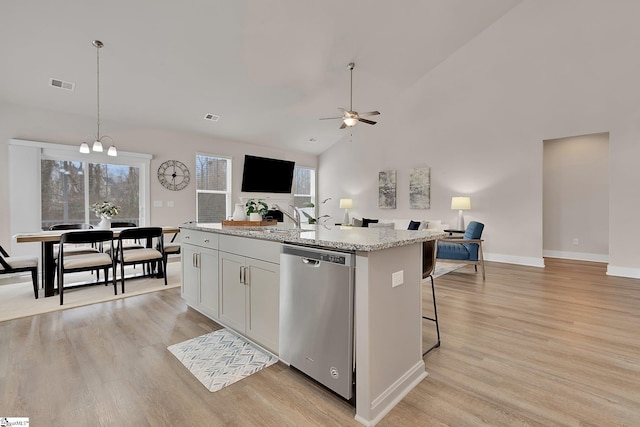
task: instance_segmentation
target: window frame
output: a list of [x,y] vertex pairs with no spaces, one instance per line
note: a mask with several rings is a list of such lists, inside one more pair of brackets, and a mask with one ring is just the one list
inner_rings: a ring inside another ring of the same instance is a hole
[[[106,163],[139,167],[140,175],[140,192],[139,196],[140,210],[140,226],[150,224],[150,178],[151,154],[129,152],[118,150],[118,157],[108,157],[106,153],[95,153],[83,154],[78,151],[79,145],[68,145],[17,139],[12,139],[8,141],[9,151],[9,174],[10,232],[14,234],[28,230],[40,230],[42,221],[41,214],[41,161],[44,154],[51,160],[62,160],[99,163]],[[12,248],[17,255],[23,254],[22,246],[12,244]]]
[[[195,210],[196,221],[200,223],[199,214],[199,193],[216,194],[226,194],[225,201],[226,205],[225,214],[225,220],[231,216],[232,208],[232,196],[233,158],[229,156],[212,154],[200,152],[196,152],[194,157],[195,163],[195,171],[194,169],[196,194],[195,195]],[[198,188],[198,156],[224,160],[227,162],[226,191],[214,190],[202,190]]]
[[312,171],[311,176],[310,188],[311,194],[296,193],[292,188],[294,203],[295,206],[295,197],[309,197],[312,203],[316,204],[317,188],[317,172],[316,168],[307,166],[299,165],[296,164],[294,168],[294,178],[297,169],[306,169]]

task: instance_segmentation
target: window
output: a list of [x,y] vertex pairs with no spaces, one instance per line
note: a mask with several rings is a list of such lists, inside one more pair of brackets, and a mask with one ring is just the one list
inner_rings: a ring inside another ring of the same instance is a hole
[[295,166],[292,189],[294,194],[294,207],[304,207],[304,204],[308,202],[314,202],[315,198],[315,169]]
[[205,223],[221,222],[231,215],[231,159],[227,158],[196,154],[196,203],[197,221]]
[[[9,225],[11,234],[31,230],[47,228],[49,223],[64,221],[66,217],[70,222],[97,222],[98,218],[89,209],[90,203],[99,198],[112,197],[125,209],[116,219],[137,218],[138,224],[144,226],[150,223],[150,174],[151,154],[120,151],[117,157],[110,158],[103,153],[82,154],[78,152],[78,145],[69,145],[12,139],[8,141],[9,163]],[[39,252],[40,244],[12,244],[12,252],[14,256],[23,255],[36,256]],[[100,187],[99,192],[93,193],[97,180],[90,179],[97,167],[91,165],[101,165],[101,175],[109,185]],[[125,189],[118,188],[124,183],[131,186]],[[125,200],[134,200],[129,203],[130,211]],[[136,207],[135,196],[138,201]]]
[[90,205],[96,202],[107,201],[120,205],[122,209],[116,220],[140,224],[140,174],[139,167],[124,165],[49,159],[43,156],[41,160],[41,225],[43,229],[48,229],[52,224],[67,223],[87,223],[95,225],[100,221],[90,210]]

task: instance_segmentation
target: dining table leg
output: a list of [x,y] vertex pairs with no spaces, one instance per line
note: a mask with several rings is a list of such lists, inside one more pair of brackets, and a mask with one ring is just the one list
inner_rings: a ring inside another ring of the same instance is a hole
[[42,261],[43,281],[44,285],[45,297],[54,296],[55,292],[54,287],[55,263],[53,253],[54,253],[53,249],[56,242],[42,242]]

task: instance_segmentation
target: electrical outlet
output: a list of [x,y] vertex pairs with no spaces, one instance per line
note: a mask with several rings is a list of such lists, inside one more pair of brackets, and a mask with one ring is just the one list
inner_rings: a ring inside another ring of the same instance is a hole
[[573,245],[579,245],[579,240],[578,238],[574,238],[573,241]]
[[154,200],[153,203],[153,207],[163,207],[163,201],[161,200]]
[[392,287],[396,287],[403,284],[404,281],[403,276],[403,270],[401,270],[392,274]]

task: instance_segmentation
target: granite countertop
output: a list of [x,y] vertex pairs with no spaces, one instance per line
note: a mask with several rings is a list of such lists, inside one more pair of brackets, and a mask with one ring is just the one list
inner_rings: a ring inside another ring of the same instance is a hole
[[276,226],[259,226],[255,227],[247,226],[223,226],[219,223],[184,223],[180,228],[274,241],[309,246],[350,251],[360,251],[369,252],[413,244],[445,236],[445,233],[424,231],[397,230],[386,228],[370,228],[342,226],[305,225],[300,229],[292,228],[292,225],[280,223]]

